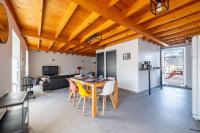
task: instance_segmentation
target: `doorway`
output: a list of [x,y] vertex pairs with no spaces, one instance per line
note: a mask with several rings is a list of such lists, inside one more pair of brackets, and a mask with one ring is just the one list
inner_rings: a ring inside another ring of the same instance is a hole
[[14,30],[12,30],[12,92],[15,92],[20,91],[20,54],[21,56],[20,51],[20,40],[18,36],[16,34]]
[[111,50],[113,51],[107,51],[106,54],[106,75],[107,79],[109,77],[115,77],[116,80],[116,50]]
[[169,85],[173,86],[184,87],[185,85],[186,79],[185,72],[186,74],[185,63],[185,48],[183,47],[176,47],[178,48],[174,48],[164,49],[162,51],[162,60],[163,76],[162,75],[163,81],[163,85]]
[[96,56],[97,59],[97,77],[104,77],[104,52],[100,53],[96,53],[98,54],[96,55],[97,57]]

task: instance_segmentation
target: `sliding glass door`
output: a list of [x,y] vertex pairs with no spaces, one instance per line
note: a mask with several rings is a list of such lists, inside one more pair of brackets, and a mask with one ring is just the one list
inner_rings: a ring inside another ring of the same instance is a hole
[[167,85],[180,86],[184,86],[185,84],[185,64],[184,58],[185,54],[185,49],[182,47],[177,47],[179,48],[175,48],[165,49],[162,51],[162,55],[163,73],[163,84]]

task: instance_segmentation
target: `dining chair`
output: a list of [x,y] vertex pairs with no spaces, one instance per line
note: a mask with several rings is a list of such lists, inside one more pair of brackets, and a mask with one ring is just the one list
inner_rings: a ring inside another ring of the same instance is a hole
[[115,80],[115,77],[108,77],[107,79],[111,80]]
[[113,107],[114,109],[115,107],[113,94],[115,86],[115,80],[110,81],[106,82],[103,88],[103,92],[100,94],[98,95],[103,97],[102,112],[104,116],[104,114],[106,106],[106,100],[107,96],[109,96],[111,100]]
[[81,101],[83,98],[83,104],[82,115],[84,115],[85,111],[85,105],[86,99],[91,98],[93,97],[91,97],[92,95],[92,94],[89,90],[88,92],[78,80],[76,83],[78,87],[79,92],[78,90],[80,97],[77,104],[76,108],[78,108]]
[[103,75],[100,75],[99,74],[98,79],[103,79]]
[[67,78],[67,79],[69,83],[69,89],[70,93],[68,99],[67,103],[68,102],[69,102],[72,97],[73,99],[73,107],[75,102],[77,92],[78,90],[76,86],[72,80]]

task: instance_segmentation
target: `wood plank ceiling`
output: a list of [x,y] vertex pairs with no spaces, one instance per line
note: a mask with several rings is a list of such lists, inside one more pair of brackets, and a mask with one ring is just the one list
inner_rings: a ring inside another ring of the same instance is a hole
[[[95,55],[96,49],[99,49],[137,38],[142,38],[157,45],[166,46],[184,42],[186,38],[196,35],[200,33],[200,0],[170,0],[170,10],[167,12],[156,16],[151,13],[149,8],[150,0],[7,0],[7,4],[11,7],[10,10],[13,10],[16,20],[19,25],[22,34],[25,38],[28,44],[28,47],[33,50],[50,51],[64,53],[68,53],[91,56]],[[86,39],[96,33],[102,33],[102,39],[93,41],[89,43],[86,43]]]

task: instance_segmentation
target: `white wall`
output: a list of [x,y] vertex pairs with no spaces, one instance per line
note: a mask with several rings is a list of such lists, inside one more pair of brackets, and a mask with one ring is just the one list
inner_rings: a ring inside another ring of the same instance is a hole
[[[118,87],[121,88],[125,89],[130,90],[137,93],[145,90],[148,89],[148,76],[146,71],[144,72],[139,71],[140,67],[140,65],[139,64],[144,62],[145,56],[152,56],[152,65],[155,66],[160,66],[160,47],[157,46],[153,44],[150,44],[139,39],[135,39],[127,42],[116,45],[100,50],[95,51],[98,53],[112,50],[116,50],[117,56],[117,73]],[[156,70],[152,72],[152,79],[151,84],[152,82],[152,87],[155,87],[159,85],[160,81],[160,70]],[[131,53],[131,59],[129,60],[123,60],[123,54],[125,53]],[[104,56],[104,63],[106,66],[106,56]],[[105,69],[105,76],[106,74],[106,67],[104,67]]]
[[[148,42],[144,41],[140,39],[139,38],[138,53],[139,53],[138,58],[138,65],[139,69],[141,68],[141,64],[143,64],[146,59],[144,58],[150,58],[151,64],[151,65],[156,67],[160,67],[160,47]],[[139,71],[139,88],[138,92],[140,92],[148,89],[148,71]],[[156,87],[160,85],[160,70],[158,69],[156,70],[151,70],[151,86],[152,88]]]
[[186,47],[185,45],[185,49],[186,51],[185,52],[186,56],[185,54],[186,60],[186,85],[190,88],[192,88],[192,55],[191,51],[192,49],[192,45],[187,45]]
[[[138,40],[136,40],[138,39],[134,40],[119,44],[120,45],[116,45],[109,47],[108,47],[103,50],[97,50],[97,53],[106,51],[115,50],[116,50],[117,56],[116,62],[117,64],[117,74],[118,86],[121,88],[130,90],[136,92],[138,92]],[[123,60],[123,53],[131,53],[131,59],[129,60]],[[106,62],[105,58],[104,61]],[[106,74],[106,69],[105,72]],[[106,64],[105,62],[104,64]],[[105,66],[104,68],[106,68]]]
[[[21,35],[20,31],[15,22],[13,18],[6,5],[4,0],[0,0],[0,4],[1,2],[4,6],[6,10],[8,16],[9,30],[9,35],[7,43],[5,44],[0,45],[0,62],[1,66],[0,73],[0,96],[4,95],[6,93],[11,91],[12,87],[12,82],[11,84],[12,78],[12,30],[14,30],[19,38],[20,38],[21,50],[21,58],[24,59],[26,58],[26,51],[27,47],[23,37]],[[22,68],[21,75],[23,77],[25,72]],[[24,64],[26,63],[24,60]]]
[[[15,22],[13,18],[6,5],[4,0],[0,0],[0,4],[1,2],[4,6],[6,10],[8,18],[9,29],[9,33],[8,40],[6,44],[0,44],[0,63],[1,67],[0,72],[0,96],[2,96],[6,93],[11,92],[12,88],[12,52],[12,30],[14,30],[19,38],[20,38],[21,52],[21,58],[24,59],[26,58],[25,50],[26,52],[27,48],[27,47],[23,37],[21,35],[20,31]],[[5,110],[0,109],[0,119],[2,115],[4,111]],[[21,71],[21,76],[24,76],[24,70]],[[26,63],[25,61],[24,63]]]
[[[95,57],[78,56],[74,55],[69,55],[57,53],[47,52],[49,53],[44,52],[30,51],[29,54],[29,61],[30,71],[30,75],[34,77],[42,76],[42,66],[54,65],[59,66],[60,72],[58,73],[62,74],[71,73],[77,71],[76,67],[80,66],[83,68],[83,72],[85,73],[88,72],[93,71],[93,62],[95,59]],[[52,61],[53,58],[56,61]]]

